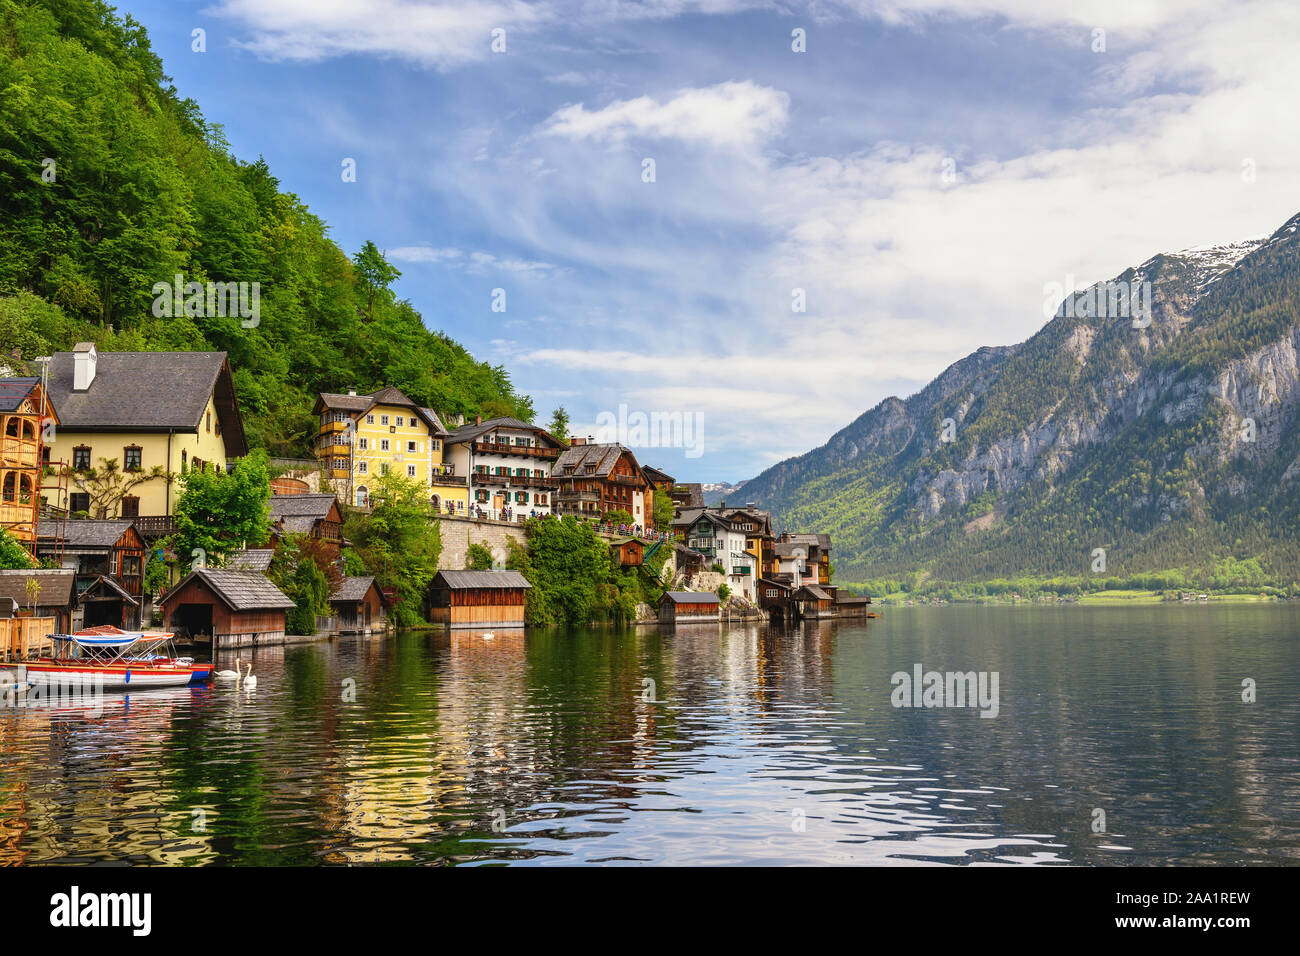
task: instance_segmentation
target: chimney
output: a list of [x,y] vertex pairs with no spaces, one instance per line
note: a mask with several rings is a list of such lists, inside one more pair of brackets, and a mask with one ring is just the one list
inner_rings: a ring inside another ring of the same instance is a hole
[[89,389],[96,375],[97,355],[96,349],[93,343],[82,342],[75,345],[73,351],[74,373],[73,387],[74,391],[83,392]]
[[348,396],[354,397],[358,394],[355,388],[351,388],[347,391]]
[[475,416],[475,425],[482,425],[482,417],[480,413]]
[[587,439],[579,436],[571,436],[569,444],[572,446],[579,446],[587,444]]

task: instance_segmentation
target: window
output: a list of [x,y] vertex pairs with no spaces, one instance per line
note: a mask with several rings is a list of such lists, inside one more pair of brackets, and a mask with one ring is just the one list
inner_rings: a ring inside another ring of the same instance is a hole
[[405,423],[404,416],[395,416],[395,426],[399,427],[403,427]]
[[368,463],[364,461],[359,461],[357,465],[357,472],[360,474],[366,474],[368,470]]
[[205,470],[205,461],[197,457],[192,458],[192,467],[194,471],[201,472]]
[[129,446],[124,449],[124,470],[130,472],[137,472],[142,470],[142,450],[140,446]]
[[415,478],[416,476],[416,465],[407,465],[407,473],[408,477]]
[[132,518],[139,517],[140,500],[138,496],[124,496],[121,501],[121,517],[126,518]]
[[91,466],[90,461],[91,449],[86,446],[78,446],[73,448],[73,468],[78,471],[89,470]]
[[362,437],[358,439],[358,446],[360,450],[368,450],[368,438]]
[[538,494],[536,497],[536,504],[543,506],[548,505],[548,494]]
[[380,451],[390,451],[390,439],[380,439]]
[[408,441],[406,444],[408,453],[417,453],[417,442],[413,441]]
[[124,555],[122,559],[122,577],[135,577],[140,575],[141,561],[140,557],[132,555]]
[[438,451],[441,449],[441,445],[440,440],[431,440],[430,447],[432,451]]
[[366,423],[371,425],[375,424],[375,418],[374,414],[366,414]]
[[80,492],[70,494],[70,503],[69,507],[72,512],[88,512],[90,508],[90,497],[88,493]]
[[389,466],[385,463],[380,463],[380,475],[387,475],[389,472]]
[[389,415],[381,415],[380,420],[380,424],[383,426],[388,426],[390,422],[389,421]]
[[181,468],[182,474],[186,473],[188,469],[188,451],[183,448],[181,458]]
[[210,409],[206,413],[206,431],[211,432],[212,414]]

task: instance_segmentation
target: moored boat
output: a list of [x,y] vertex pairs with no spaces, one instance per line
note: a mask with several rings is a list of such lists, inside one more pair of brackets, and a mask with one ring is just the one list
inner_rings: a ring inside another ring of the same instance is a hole
[[196,663],[190,658],[176,656],[172,646],[173,634],[169,632],[125,631],[108,625],[86,629],[70,635],[51,635],[56,647],[51,658],[22,661],[28,685],[34,687],[93,690],[119,690],[182,686],[206,683],[213,678],[212,664]]

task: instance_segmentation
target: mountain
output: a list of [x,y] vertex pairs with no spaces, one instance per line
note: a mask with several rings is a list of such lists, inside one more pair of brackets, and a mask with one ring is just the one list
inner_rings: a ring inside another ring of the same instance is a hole
[[1149,327],[1120,312],[1105,283],[1066,296],[1056,314],[1037,334],[1018,345],[982,348],[957,362],[912,397],[885,399],[812,452],[780,462],[744,484],[744,498],[771,509],[778,527],[830,532],[840,580],[860,581],[911,576],[958,582],[1028,575],[1087,575],[1096,571],[1094,549],[1104,549],[1106,574],[1149,575],[1181,568],[1195,580],[1300,581],[1300,425],[1300,215],[1269,237],[1157,256],[1117,276],[1110,288],[1150,290]]

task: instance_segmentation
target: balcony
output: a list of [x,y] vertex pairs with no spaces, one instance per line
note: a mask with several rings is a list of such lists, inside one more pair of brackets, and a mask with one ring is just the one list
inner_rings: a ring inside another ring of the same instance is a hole
[[468,484],[465,476],[457,476],[453,474],[445,474],[434,472],[431,477],[431,486],[438,487],[464,487]]
[[351,419],[345,419],[343,420],[322,422],[320,428],[320,435],[345,431],[350,423]]
[[473,475],[476,484],[485,484],[500,485],[521,488],[535,488],[540,490],[551,491],[555,490],[556,486],[554,479],[548,477],[534,476],[505,475],[475,471]]
[[644,484],[643,480],[633,476],[615,475],[609,475],[606,480],[613,483],[629,486],[639,487]]
[[487,454],[513,455],[555,460],[562,454],[562,449],[482,441],[473,441],[472,446],[474,453]]
[[598,502],[602,499],[600,493],[596,491],[576,491],[556,490],[555,495],[557,502]]
[[175,520],[173,516],[167,515],[160,516],[136,516],[132,520],[138,533],[144,538],[148,539],[160,537],[173,533],[175,529]]

